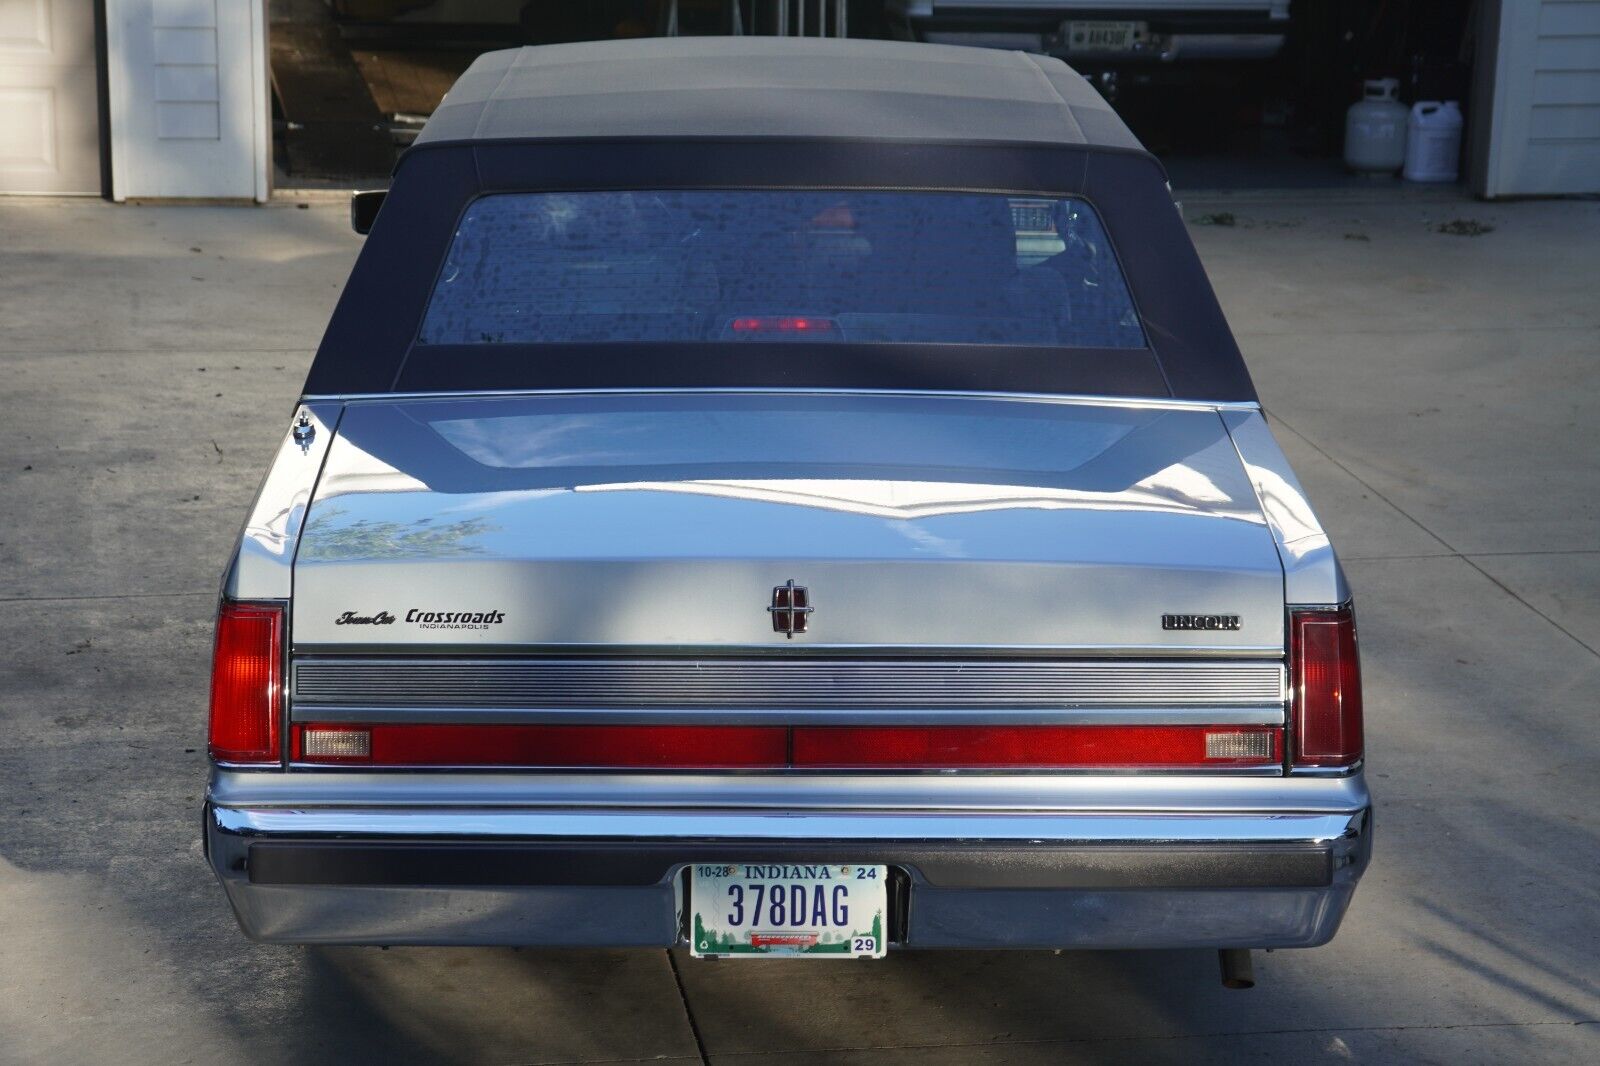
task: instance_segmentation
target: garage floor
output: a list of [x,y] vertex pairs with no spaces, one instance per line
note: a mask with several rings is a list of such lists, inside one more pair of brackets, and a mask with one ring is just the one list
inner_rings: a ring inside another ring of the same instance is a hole
[[[1344,555],[1360,602],[1379,849],[1342,934],[1329,948],[1258,956],[1255,991],[1224,991],[1211,952],[898,954],[879,964],[703,963],[662,953],[256,947],[240,937],[198,851],[205,681],[217,575],[358,246],[341,203],[243,208],[114,207],[98,202],[0,201],[0,856],[0,1061],[147,1063],[370,1061],[833,1063],[1406,1061],[1593,1063],[1600,1055],[1600,566],[1600,202],[1473,203],[1448,193],[1340,194],[1185,202],[1184,207],[1283,441]],[[1436,231],[1458,217],[1495,227],[1478,237]]]

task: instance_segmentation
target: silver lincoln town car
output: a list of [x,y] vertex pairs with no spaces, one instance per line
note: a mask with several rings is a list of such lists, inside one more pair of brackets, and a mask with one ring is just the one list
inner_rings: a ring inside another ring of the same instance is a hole
[[331,944],[683,946],[694,956],[880,957],[892,949],[950,947],[1219,949],[1227,981],[1249,984],[1249,948],[1318,946],[1334,936],[1371,851],[1356,635],[1347,580],[1277,443],[1157,163],[1083,79],[1057,60],[1020,53],[894,42],[683,38],[526,48],[483,55],[459,81],[400,162],[388,194],[358,193],[351,218],[367,237],[222,583],[210,708],[205,850],[245,933],[260,941]]

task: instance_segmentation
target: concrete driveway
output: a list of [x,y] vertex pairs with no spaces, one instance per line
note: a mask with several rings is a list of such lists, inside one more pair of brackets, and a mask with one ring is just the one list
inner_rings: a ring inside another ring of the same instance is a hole
[[[1600,202],[1475,203],[1441,193],[1185,202],[1206,260],[1281,438],[1347,561],[1361,615],[1372,784],[1378,796],[1377,855],[1339,939],[1321,950],[1258,955],[1255,991],[1222,990],[1213,953],[900,953],[878,964],[699,963],[677,953],[267,948],[242,939],[199,853],[204,704],[215,584],[229,544],[283,426],[358,244],[340,204],[251,208],[114,207],[97,202],[0,201],[0,1061],[171,1063],[349,1061],[846,1063],[1600,1061],[1600,239]],[[1456,217],[1494,226],[1479,237],[1437,232]]]

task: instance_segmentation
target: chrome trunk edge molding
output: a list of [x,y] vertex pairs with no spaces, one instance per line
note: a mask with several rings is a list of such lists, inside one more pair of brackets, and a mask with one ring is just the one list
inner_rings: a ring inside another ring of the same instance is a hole
[[668,394],[815,395],[947,397],[1068,405],[1223,411],[1260,411],[1258,401],[1222,401],[1164,397],[1112,396],[1069,394],[948,390],[882,389],[836,389],[813,387],[780,388],[768,387],[686,387],[682,388],[536,389],[308,394],[300,402],[390,402],[414,399],[469,399],[524,396],[602,396]]

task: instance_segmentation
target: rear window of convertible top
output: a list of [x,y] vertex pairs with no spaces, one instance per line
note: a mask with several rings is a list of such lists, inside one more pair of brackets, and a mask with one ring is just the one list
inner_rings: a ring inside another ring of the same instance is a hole
[[494,194],[472,202],[459,224],[424,317],[418,344],[451,345],[770,341],[1054,346],[1110,349],[1146,347],[1128,289],[1098,217],[1082,199],[940,192],[734,190]]

